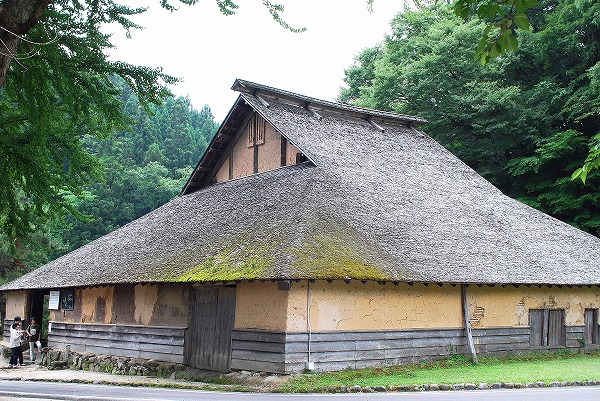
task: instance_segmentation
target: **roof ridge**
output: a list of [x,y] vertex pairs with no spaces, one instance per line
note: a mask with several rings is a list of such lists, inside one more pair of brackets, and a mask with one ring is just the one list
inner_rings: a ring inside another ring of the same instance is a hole
[[[262,102],[266,102],[261,96],[263,95],[281,99],[292,100],[297,101],[298,105],[308,109],[312,106],[317,106],[334,111],[357,114],[368,120],[372,117],[376,117],[382,119],[396,121],[400,121],[409,126],[416,126],[429,122],[425,119],[420,117],[360,107],[338,102],[329,101],[315,98],[276,88],[244,80],[240,79],[236,79],[231,89],[243,93],[248,93],[258,98]],[[268,103],[264,106],[268,107]]]

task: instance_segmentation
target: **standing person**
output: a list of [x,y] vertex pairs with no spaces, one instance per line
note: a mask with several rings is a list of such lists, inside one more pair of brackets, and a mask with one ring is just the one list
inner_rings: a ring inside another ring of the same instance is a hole
[[10,332],[10,340],[11,354],[9,362],[9,367],[17,367],[17,361],[20,357],[20,364],[23,365],[22,360],[22,352],[21,343],[23,332],[20,328],[20,324],[16,322],[12,324]]
[[[20,341],[22,345],[22,343],[24,334],[24,330],[20,330],[23,328],[21,316],[15,316],[13,320],[13,324],[15,323],[19,325]],[[19,346],[17,352],[18,361],[21,366],[23,366],[23,357],[22,346]]]
[[34,352],[34,345],[38,347],[38,352],[41,351],[41,347],[40,334],[41,334],[40,327],[36,322],[36,318],[32,317],[29,325],[26,331],[29,337],[29,344],[30,360],[34,363],[36,358]]

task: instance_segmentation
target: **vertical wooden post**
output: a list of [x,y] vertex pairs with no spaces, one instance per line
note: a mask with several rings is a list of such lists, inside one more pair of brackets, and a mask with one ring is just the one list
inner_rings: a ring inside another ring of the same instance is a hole
[[280,166],[286,166],[287,162],[287,140],[282,134],[281,136],[280,145],[281,153],[281,157]]
[[233,178],[233,165],[234,167],[233,160],[233,147],[229,150],[229,154],[228,173],[229,180],[232,180]]
[[466,295],[466,285],[461,283],[461,300],[466,333],[469,347],[471,354],[471,358],[473,363],[477,363],[477,356],[474,345],[470,323],[468,305]]

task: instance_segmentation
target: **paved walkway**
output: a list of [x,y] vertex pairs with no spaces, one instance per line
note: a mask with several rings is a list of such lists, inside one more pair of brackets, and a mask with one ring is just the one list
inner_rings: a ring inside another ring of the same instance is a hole
[[264,376],[244,372],[236,374],[235,381],[241,383],[236,385],[219,384],[145,376],[116,375],[105,373],[68,369],[50,370],[36,363],[30,361],[28,351],[24,351],[24,365],[16,368],[8,367],[8,358],[0,356],[0,380],[58,381],[62,382],[104,384],[138,386],[152,386],[161,387],[218,390],[234,389],[261,392],[268,391],[269,387],[286,379],[281,376]]

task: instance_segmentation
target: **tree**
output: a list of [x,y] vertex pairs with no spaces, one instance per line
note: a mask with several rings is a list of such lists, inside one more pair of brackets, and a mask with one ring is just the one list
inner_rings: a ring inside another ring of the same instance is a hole
[[600,181],[596,173],[588,177],[587,187],[570,179],[571,173],[587,152],[587,145],[600,128],[596,68],[600,55],[598,43],[600,10],[577,8],[578,0],[562,0],[557,3],[551,0],[543,17],[530,20],[536,30],[532,32],[523,31],[519,35],[519,51],[494,59],[482,68],[469,57],[477,47],[486,23],[475,19],[466,23],[455,15],[450,6],[441,4],[408,10],[398,15],[392,22],[392,33],[380,47],[366,50],[357,57],[355,64],[346,70],[347,89],[341,91],[340,100],[363,106],[423,116],[430,121],[426,129],[430,135],[498,187],[506,194],[596,235],[600,234]]
[[[102,169],[96,158],[84,149],[83,145],[87,137],[104,138],[129,124],[121,111],[120,91],[110,79],[116,76],[124,80],[135,92],[143,107],[159,102],[169,94],[165,84],[175,83],[177,79],[162,72],[160,68],[147,68],[107,59],[106,51],[113,47],[110,36],[102,32],[103,26],[114,24],[128,32],[139,27],[130,20],[131,16],[144,12],[146,8],[132,8],[112,0],[97,1],[93,0],[5,0],[0,3],[0,102],[0,169],[4,172],[0,177],[0,232],[14,239],[24,239],[41,225],[77,212],[71,201],[73,196],[81,195],[81,186],[100,178]],[[281,5],[262,0],[263,5],[282,26],[293,31],[302,31],[289,26],[280,17]],[[215,0],[221,12],[225,14],[233,14],[238,6],[232,0]],[[175,7],[166,0],[161,0],[160,5],[172,11]],[[178,0],[180,4],[193,5],[198,0]]]

